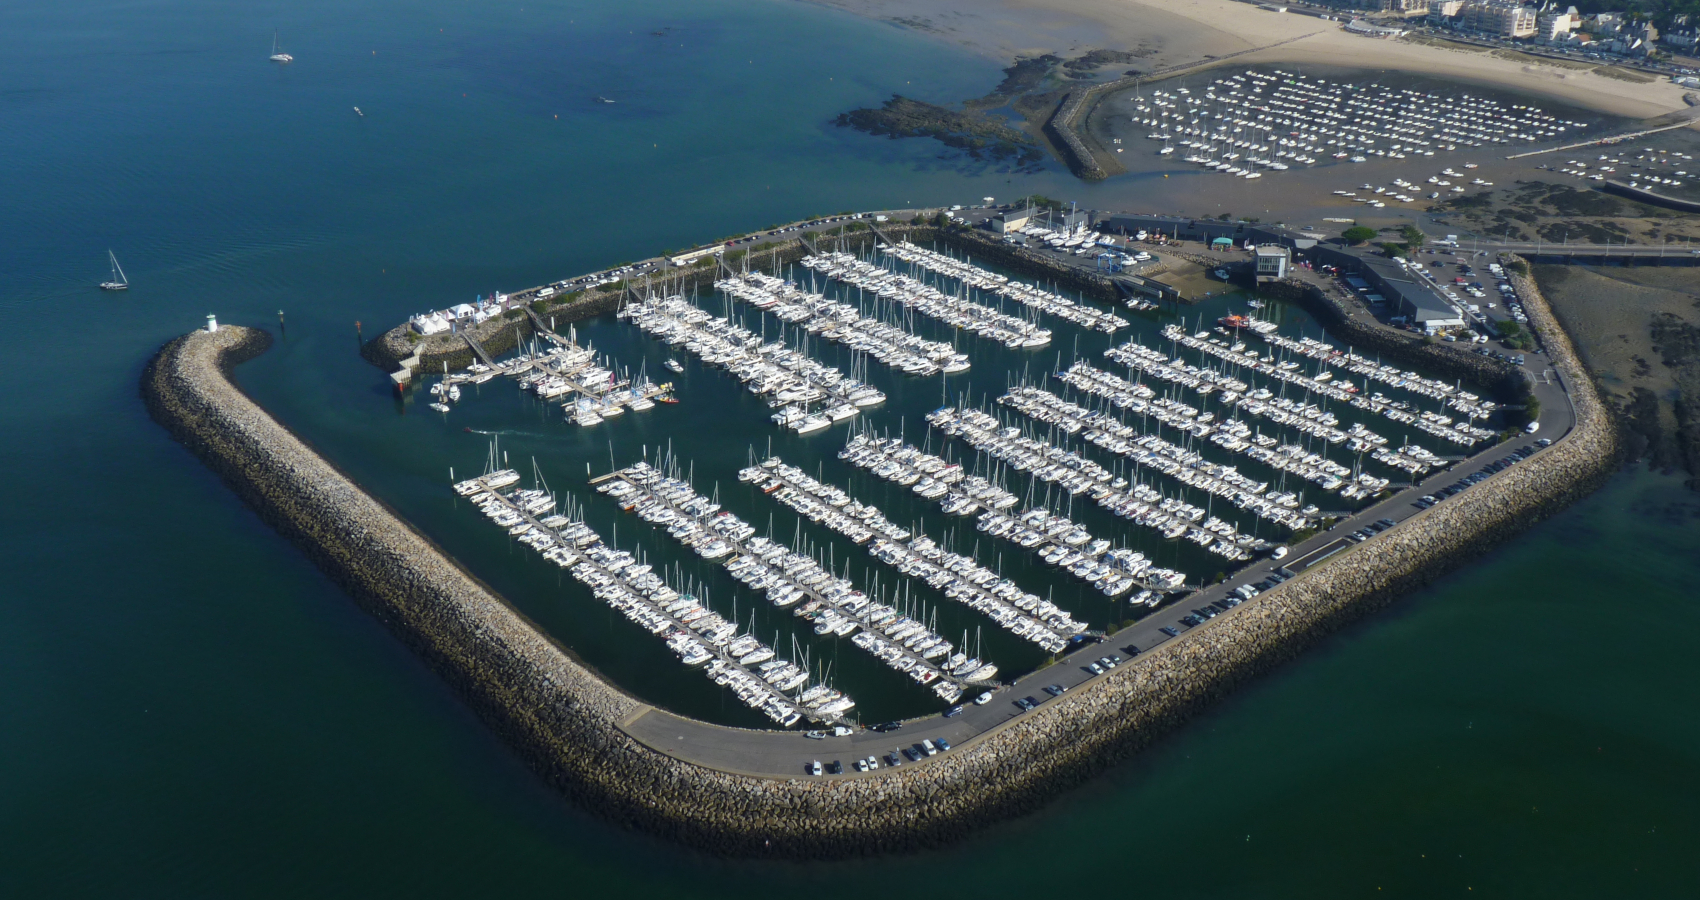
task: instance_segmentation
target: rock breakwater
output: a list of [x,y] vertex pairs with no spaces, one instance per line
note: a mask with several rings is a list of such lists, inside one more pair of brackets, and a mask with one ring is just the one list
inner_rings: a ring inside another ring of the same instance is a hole
[[231,327],[187,335],[166,345],[144,371],[142,393],[152,415],[220,475],[261,516],[307,553],[362,606],[426,659],[544,778],[578,803],[614,822],[726,855],[825,858],[909,850],[948,843],[991,821],[1029,811],[1150,742],[1244,681],[1291,657],[1329,630],[1427,582],[1591,490],[1615,465],[1616,431],[1545,305],[1536,294],[1526,306],[1574,396],[1578,425],[1565,440],[1380,537],[1373,551],[1348,550],[1212,622],[1065,696],[922,764],[841,778],[779,778],[730,773],[662,753],[635,740],[619,726],[646,708],[589,669],[281,426],[231,382],[232,366],[263,351],[270,341],[262,331]]
[[[381,368],[393,371],[401,365],[401,360],[417,354],[423,371],[435,370],[446,364],[451,370],[464,368],[476,359],[473,351],[461,333],[447,333],[420,337],[405,323],[367,342],[361,349],[362,357]],[[471,327],[468,332],[489,354],[498,355],[513,349],[521,340],[534,334],[534,325],[524,310],[515,308]],[[558,327],[616,310],[624,290],[593,290],[578,296],[571,302],[543,308],[539,313],[545,322],[552,321]]]

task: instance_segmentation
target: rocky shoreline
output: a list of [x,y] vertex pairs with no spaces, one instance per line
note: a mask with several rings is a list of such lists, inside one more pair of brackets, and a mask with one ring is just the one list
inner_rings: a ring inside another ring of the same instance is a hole
[[143,373],[142,394],[153,417],[219,474],[258,514],[300,547],[361,605],[428,661],[539,774],[576,802],[614,822],[724,855],[818,859],[912,850],[951,842],[990,822],[1031,810],[1139,749],[1245,681],[1292,657],[1326,633],[1438,577],[1593,490],[1617,465],[1617,430],[1538,292],[1525,305],[1571,391],[1577,414],[1575,431],[1552,447],[1382,536],[1371,552],[1356,547],[1253,599],[1181,640],[1169,642],[1067,695],[924,764],[843,779],[767,778],[718,771],[655,751],[631,738],[619,725],[646,707],[603,680],[285,429],[232,383],[232,368],[270,345],[265,332],[237,327],[189,334],[166,345]]

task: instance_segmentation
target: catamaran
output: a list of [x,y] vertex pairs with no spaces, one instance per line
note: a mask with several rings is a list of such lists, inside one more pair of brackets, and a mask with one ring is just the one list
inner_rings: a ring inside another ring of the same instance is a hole
[[102,290],[115,291],[128,290],[128,284],[127,279],[117,261],[114,254],[109,249],[109,259],[111,267],[111,275],[110,280],[99,285]]
[[274,30],[274,41],[273,52],[269,58],[271,61],[281,63],[289,63],[293,61],[293,57],[289,54],[279,49],[277,33]]

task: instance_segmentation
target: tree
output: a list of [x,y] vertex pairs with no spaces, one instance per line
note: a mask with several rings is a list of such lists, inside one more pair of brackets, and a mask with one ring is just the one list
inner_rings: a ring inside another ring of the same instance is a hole
[[1384,242],[1379,245],[1389,258],[1397,258],[1403,256],[1408,249],[1405,244],[1394,242]]
[[1354,226],[1345,230],[1342,235],[1344,239],[1353,244],[1362,244],[1374,238],[1377,234],[1376,230],[1365,226]]
[[1514,349],[1527,351],[1534,349],[1535,343],[1533,335],[1523,328],[1521,324],[1513,320],[1507,320],[1496,324],[1505,345]]
[[1418,228],[1413,225],[1406,225],[1401,230],[1401,236],[1405,243],[1413,247],[1420,247],[1426,241],[1426,235]]

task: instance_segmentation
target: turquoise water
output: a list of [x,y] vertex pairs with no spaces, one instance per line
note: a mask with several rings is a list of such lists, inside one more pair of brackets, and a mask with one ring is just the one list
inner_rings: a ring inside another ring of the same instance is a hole
[[[461,895],[529,890],[707,897],[771,890],[850,896],[878,883],[1000,897],[1074,886],[1101,893],[1166,890],[1192,896],[1316,896],[1361,892],[1668,896],[1693,892],[1696,809],[1692,585],[1700,578],[1700,507],[1668,477],[1631,475],[1485,561],[1329,642],[1126,765],[1033,815],[942,853],[829,865],[727,863],[609,828],[542,788],[437,680],[145,417],[134,386],[149,353],[214,310],[226,322],[288,325],[277,350],[242,373],[247,385],[305,436],[408,513],[441,493],[442,472],[417,473],[430,419],[397,413],[380,373],[355,357],[355,320],[371,335],[414,311],[821,211],[1071,191],[1059,171],[1009,180],[918,146],[851,135],[827,124],[835,113],[901,91],[940,101],[982,93],[997,67],[890,27],[790,4],[482,5],[202,4],[33,4],[0,8],[0,308],[9,362],[0,461],[17,486],[0,516],[9,587],[0,596],[0,832],[7,850],[0,891],[9,896]],[[136,286],[125,296],[97,292],[111,246]],[[283,70],[264,62],[274,26],[298,62]],[[701,456],[745,454],[690,435]]]

